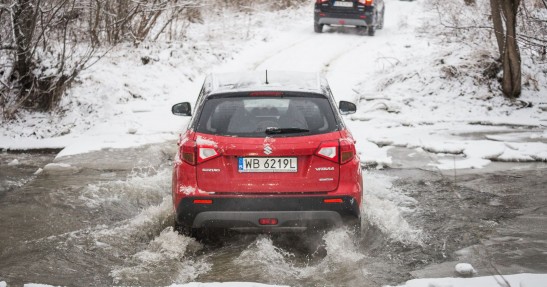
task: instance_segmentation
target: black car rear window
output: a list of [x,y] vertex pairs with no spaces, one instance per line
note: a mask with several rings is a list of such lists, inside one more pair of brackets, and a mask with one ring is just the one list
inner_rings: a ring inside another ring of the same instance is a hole
[[[199,116],[195,130],[201,133],[228,136],[253,137],[278,136],[295,136],[312,135],[332,132],[338,130],[334,113],[328,99],[324,97],[285,96],[281,97],[257,97],[245,96],[237,97],[232,96],[211,98],[206,100]],[[283,131],[291,130],[289,132],[271,133],[272,130]]]

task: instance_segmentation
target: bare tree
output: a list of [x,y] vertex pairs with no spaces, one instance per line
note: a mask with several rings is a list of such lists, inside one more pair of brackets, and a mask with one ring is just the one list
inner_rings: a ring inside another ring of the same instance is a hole
[[502,90],[505,96],[512,99],[520,97],[521,91],[521,61],[519,47],[517,41],[517,35],[516,31],[517,21],[517,15],[520,3],[520,0],[490,0],[490,4],[492,9],[492,19],[503,69]]
[[[86,68],[90,61],[97,58],[98,47],[102,46],[103,53],[115,45],[124,41],[131,41],[137,46],[153,34],[154,39],[158,39],[168,25],[178,20],[185,21],[185,10],[200,5],[198,0],[0,0],[0,60],[4,62],[0,69],[0,107],[4,118],[12,119],[20,108],[42,111],[52,110],[58,104],[63,93],[81,71]],[[176,25],[184,26],[181,22]]]

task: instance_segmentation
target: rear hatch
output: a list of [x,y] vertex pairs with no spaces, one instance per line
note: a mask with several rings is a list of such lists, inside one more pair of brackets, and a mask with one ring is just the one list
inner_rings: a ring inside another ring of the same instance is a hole
[[337,0],[335,1],[325,1],[319,4],[322,12],[339,13],[345,13],[343,14],[352,13],[359,13],[364,11],[364,6],[357,1],[351,0]]
[[328,192],[338,188],[339,174],[338,150],[340,136],[339,127],[332,103],[323,94],[292,92],[251,92],[214,95],[207,98],[200,113],[199,119],[193,127],[196,131],[194,141],[197,148],[197,167],[196,171],[198,186],[201,190],[212,192],[235,193],[275,193]]
[[198,163],[196,171],[198,188],[205,191],[221,193],[256,193],[260,194],[269,193],[305,193],[328,192],[337,189],[339,180],[339,163],[321,154],[321,149],[327,150],[333,146],[337,146],[340,135],[338,131],[326,134],[300,137],[280,138],[237,138],[199,134],[196,140],[198,148],[203,147],[213,149],[217,152],[212,159]]

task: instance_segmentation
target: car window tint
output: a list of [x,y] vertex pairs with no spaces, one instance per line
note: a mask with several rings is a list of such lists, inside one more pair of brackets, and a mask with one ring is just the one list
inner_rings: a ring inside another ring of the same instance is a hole
[[293,128],[309,130],[309,132],[284,134],[276,136],[294,136],[327,133],[337,130],[336,121],[330,104],[326,98],[318,97],[288,97],[278,98],[256,97],[226,97],[224,98],[215,98],[206,100],[196,127],[196,131],[203,133],[230,136],[257,137],[264,137],[267,128]]

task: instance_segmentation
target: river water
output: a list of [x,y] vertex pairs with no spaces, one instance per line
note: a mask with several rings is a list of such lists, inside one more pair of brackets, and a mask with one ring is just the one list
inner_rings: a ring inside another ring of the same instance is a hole
[[170,191],[171,162],[174,142],[132,149],[120,150],[106,150],[54,160],[55,154],[47,151],[29,154],[4,152],[0,158],[0,281],[16,286],[29,282],[65,286],[109,285],[132,285],[165,286],[173,283],[245,281],[294,286],[378,286],[401,283],[415,276],[453,275],[453,263],[463,259],[476,264],[484,276],[492,265],[504,271],[546,272],[547,268],[546,241],[546,228],[533,228],[531,224],[545,224],[546,191],[547,181],[545,164],[516,165],[498,164],[496,170],[470,171],[455,176],[413,167],[407,169],[365,170],[364,231],[358,239],[342,228],[319,234],[227,234],[203,243],[174,232],[171,226],[173,218]]

